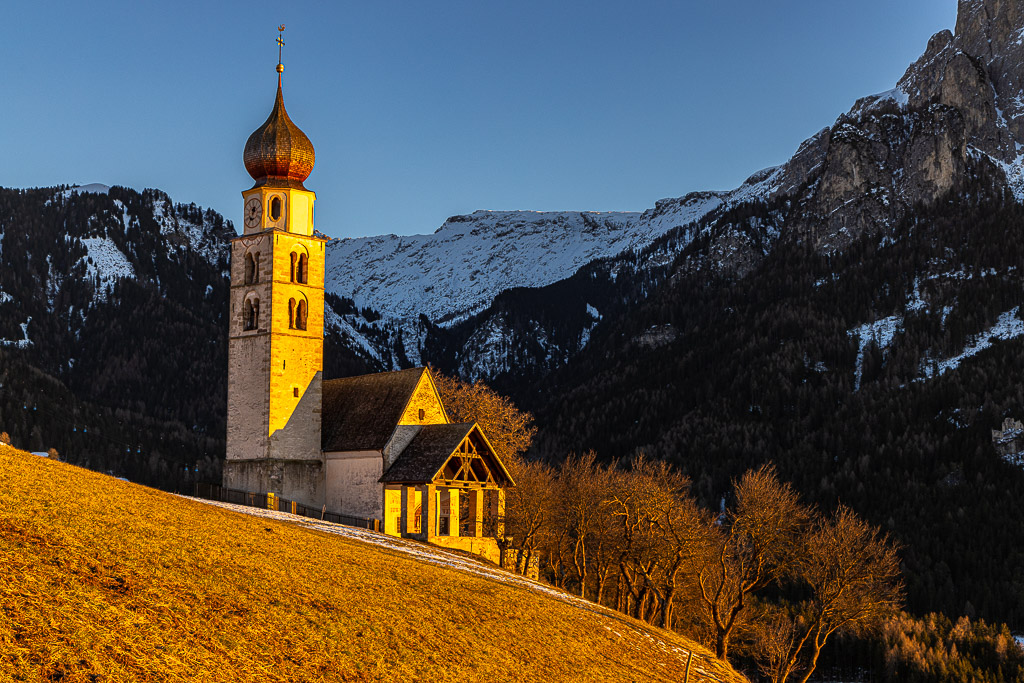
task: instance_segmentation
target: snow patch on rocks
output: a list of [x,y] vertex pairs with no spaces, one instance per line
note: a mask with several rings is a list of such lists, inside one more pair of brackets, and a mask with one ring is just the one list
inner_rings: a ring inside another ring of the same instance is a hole
[[1024,336],[1024,322],[1019,317],[1019,306],[1001,314],[995,324],[987,330],[973,337],[961,353],[953,357],[935,362],[928,359],[922,360],[922,380],[940,376],[950,371],[957,369],[964,360],[974,356],[992,346],[994,342],[1008,340]]
[[103,299],[107,287],[113,285],[118,279],[135,277],[135,270],[128,258],[116,245],[110,238],[104,237],[81,238],[81,242],[87,250],[86,256],[82,257],[86,264],[89,275],[99,280],[99,287],[98,296]]
[[333,329],[346,338],[360,350],[374,360],[381,361],[381,355],[377,348],[362,334],[353,325],[346,317],[339,315],[329,304],[325,306],[325,327]]
[[864,356],[869,343],[873,341],[882,350],[887,349],[891,344],[896,334],[903,328],[903,317],[899,315],[894,315],[869,323],[865,323],[848,331],[848,336],[857,338],[859,343],[855,368],[854,391],[859,391],[862,377]]
[[23,336],[23,338],[19,340],[12,340],[0,339],[0,346],[20,348],[26,348],[32,345],[33,343],[28,334],[28,326],[32,319],[30,316],[25,323],[21,323],[20,326]]

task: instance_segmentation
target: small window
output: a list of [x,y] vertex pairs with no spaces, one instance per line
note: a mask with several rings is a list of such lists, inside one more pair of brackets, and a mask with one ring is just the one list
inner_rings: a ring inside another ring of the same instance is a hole
[[298,398],[299,396],[299,388],[297,387],[293,387],[293,397]]
[[277,221],[281,218],[282,210],[282,202],[280,198],[276,196],[271,199],[270,208],[270,216],[273,221]]
[[421,422],[425,419],[425,409],[421,408],[418,411],[418,418]]
[[244,260],[244,284],[252,284],[256,273],[256,269],[255,260],[253,255],[251,252],[246,254]]
[[243,317],[243,330],[258,330],[259,322],[259,299],[251,299],[246,301]]
[[301,330],[307,330],[307,305],[304,300],[300,300],[297,305],[295,319],[295,328]]

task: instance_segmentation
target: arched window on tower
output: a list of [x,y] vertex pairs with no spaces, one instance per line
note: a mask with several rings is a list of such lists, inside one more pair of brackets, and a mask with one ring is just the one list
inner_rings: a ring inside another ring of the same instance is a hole
[[300,299],[296,307],[295,324],[295,328],[301,330],[307,330],[307,305],[305,300]]
[[295,329],[295,324],[296,304],[295,299],[290,299],[288,305],[288,323],[289,329]]
[[304,253],[299,255],[297,271],[297,280],[299,283],[306,284],[308,277],[308,256]]
[[254,297],[246,300],[243,311],[243,329],[247,331],[252,330],[257,330],[259,326],[259,299]]
[[252,253],[250,252],[245,254],[244,263],[244,284],[252,284],[254,280],[254,276],[256,269],[255,260]]
[[282,212],[282,202],[280,198],[276,196],[271,199],[270,206],[270,216],[272,220],[276,222],[281,218]]

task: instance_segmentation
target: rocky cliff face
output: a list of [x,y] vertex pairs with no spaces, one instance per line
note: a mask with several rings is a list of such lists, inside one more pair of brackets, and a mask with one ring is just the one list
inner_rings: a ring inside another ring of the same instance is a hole
[[1000,0],[961,0],[955,34],[947,30],[933,35],[923,55],[911,65],[892,91],[861,99],[832,126],[806,141],[782,170],[774,199],[788,197],[799,208],[786,217],[790,233],[797,237],[810,236],[822,250],[842,248],[867,231],[886,233],[915,204],[930,204],[985,170],[994,170],[1019,201],[1024,199],[1024,155],[1020,141],[1024,141],[1024,19],[1019,3]]

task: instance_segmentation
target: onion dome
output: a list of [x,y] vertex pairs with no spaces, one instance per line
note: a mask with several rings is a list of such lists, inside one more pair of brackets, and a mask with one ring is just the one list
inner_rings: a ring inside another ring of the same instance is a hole
[[280,77],[279,75],[276,101],[268,119],[248,137],[244,150],[244,166],[256,182],[255,186],[282,187],[304,189],[303,182],[311,174],[315,160],[314,148],[308,138],[290,119],[285,109]]

